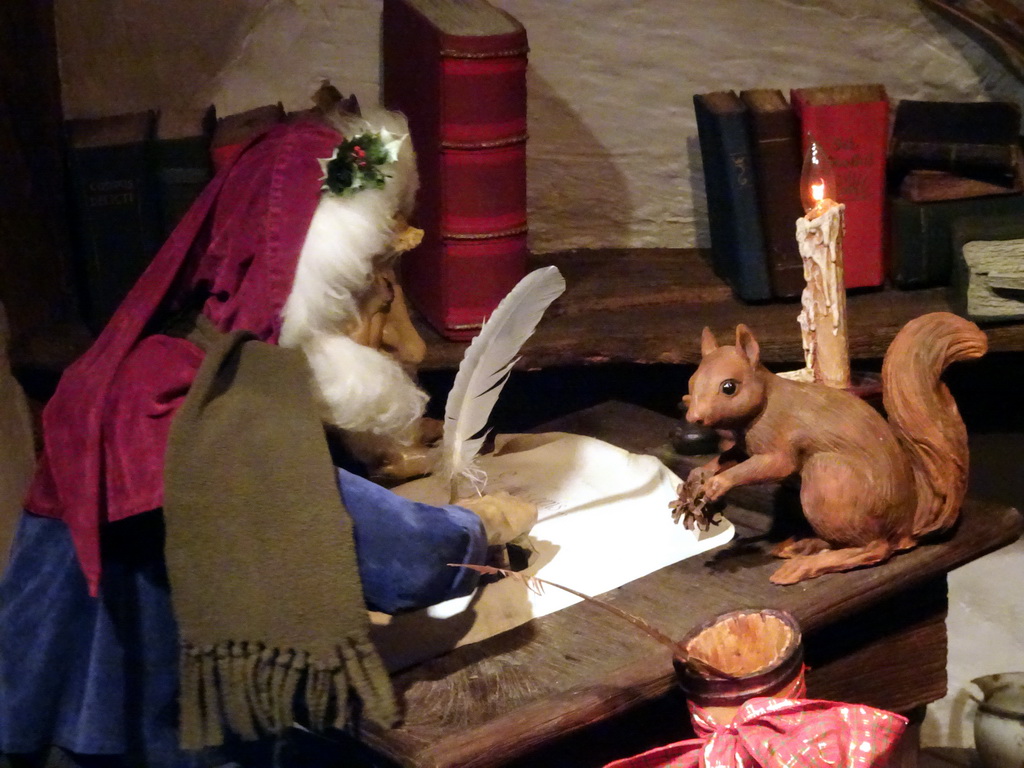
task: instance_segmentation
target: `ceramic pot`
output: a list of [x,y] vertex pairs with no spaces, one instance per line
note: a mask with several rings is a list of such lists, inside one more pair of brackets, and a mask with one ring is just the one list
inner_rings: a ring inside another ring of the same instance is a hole
[[742,705],[750,698],[772,696],[802,697],[804,690],[804,669],[801,631],[794,617],[787,612],[773,609],[746,609],[722,614],[695,627],[680,641],[691,656],[731,675],[719,676],[693,665],[674,661],[677,681],[691,703],[701,708],[720,725],[727,725]]
[[971,682],[980,688],[985,697],[979,702],[974,719],[975,746],[984,768],[1020,768],[1024,759],[1024,672],[1010,672],[979,677]]

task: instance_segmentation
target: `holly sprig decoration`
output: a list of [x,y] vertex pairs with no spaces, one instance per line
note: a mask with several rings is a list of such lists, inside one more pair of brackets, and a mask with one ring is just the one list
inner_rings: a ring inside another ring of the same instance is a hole
[[363,189],[374,188],[383,188],[389,175],[382,168],[397,161],[399,150],[406,136],[397,136],[383,128],[379,133],[368,132],[346,139],[336,147],[331,157],[319,160],[324,175],[321,190],[340,195],[349,195]]

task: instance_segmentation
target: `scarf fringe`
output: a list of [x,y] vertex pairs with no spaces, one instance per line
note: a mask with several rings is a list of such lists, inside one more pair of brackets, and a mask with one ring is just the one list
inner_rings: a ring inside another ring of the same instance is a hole
[[371,644],[348,638],[324,659],[313,661],[307,652],[300,650],[267,648],[261,643],[227,642],[214,646],[197,647],[183,642],[181,649],[180,742],[183,749],[194,750],[221,745],[228,730],[243,740],[254,740],[266,735],[279,734],[297,721],[317,732],[327,727],[344,728],[348,723],[350,694],[355,693],[360,700],[365,718],[389,728],[398,721],[398,708],[389,685],[374,685],[375,680],[388,681],[387,675]]

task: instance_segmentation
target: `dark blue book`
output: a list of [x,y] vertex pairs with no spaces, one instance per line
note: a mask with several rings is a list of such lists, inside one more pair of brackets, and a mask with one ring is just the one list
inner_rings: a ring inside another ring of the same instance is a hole
[[158,199],[162,216],[162,239],[166,240],[213,176],[213,169],[210,151],[211,136],[216,122],[216,109],[211,105],[201,109],[166,109],[159,112],[156,118],[154,145]]
[[65,122],[68,147],[69,182],[72,191],[74,244],[83,315],[92,332],[98,333],[152,259],[164,239],[153,152],[154,113],[148,111],[89,119],[76,119]]
[[730,284],[738,297],[746,301],[759,301],[772,298],[772,294],[756,189],[750,129],[746,106],[733,91],[725,91],[694,95],[693,99],[703,168],[713,263],[716,273]]

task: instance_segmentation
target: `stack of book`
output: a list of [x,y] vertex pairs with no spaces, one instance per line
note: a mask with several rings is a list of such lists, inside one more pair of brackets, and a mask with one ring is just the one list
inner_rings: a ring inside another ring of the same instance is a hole
[[[1020,141],[1021,113],[1017,104],[1002,101],[973,103],[905,100],[897,103],[889,152],[889,187],[892,195],[890,206],[892,227],[891,280],[898,287],[909,288],[948,284],[964,243],[957,233],[958,222],[979,217],[1019,219],[1024,213],[1024,184]],[[979,235],[978,227],[967,223],[963,231]],[[1004,227],[994,226],[993,233],[1006,232]]]
[[1019,320],[1024,318],[1024,219],[1019,212],[1014,214],[970,216],[959,217],[952,226],[952,238],[954,254],[951,282],[951,303],[955,310],[969,319],[992,321]]
[[[526,72],[528,47],[525,27],[513,17],[483,0],[385,0],[382,19],[382,87],[385,106],[403,112],[408,118],[420,176],[415,223],[426,232],[422,244],[403,261],[404,289],[421,313],[444,337],[468,340],[527,270],[526,142],[527,138]],[[287,114],[279,102],[216,118],[213,110],[122,115],[68,123],[72,186],[78,191],[76,226],[82,300],[88,326],[98,332],[215,171],[227,165],[254,136],[283,121],[302,119],[309,110]],[[314,97],[314,104],[325,90],[336,91],[325,83]]]
[[[420,176],[415,223],[425,231],[423,243],[402,262],[406,292],[426,319],[449,339],[470,339],[527,269],[526,149],[527,131],[526,91],[527,38],[525,29],[515,18],[482,0],[385,0],[382,21],[383,94],[385,106],[402,111],[408,118]],[[208,180],[235,157],[254,136],[285,120],[300,120],[309,110],[287,114],[279,102],[216,118],[214,109],[115,116],[67,123],[72,184],[77,193],[76,248],[85,321],[98,333]],[[318,97],[334,89],[325,83],[313,98],[319,108]]]
[[147,111],[92,119],[71,120],[64,125],[68,151],[72,233],[81,307],[86,323],[93,332],[98,332],[145,268],[163,240],[162,222],[154,138],[157,114]]
[[71,219],[79,299],[86,325],[97,334],[219,167],[257,133],[285,118],[279,103],[217,119],[215,107],[151,111],[66,121],[65,127],[71,200]]
[[804,154],[812,139],[825,149],[836,169],[837,199],[846,205],[846,230],[844,242],[846,288],[879,287],[885,278],[885,176],[889,107],[888,97],[881,84],[792,89],[788,101],[780,89],[759,89],[698,94],[693,97],[704,176],[713,263],[717,273],[731,285],[738,297],[749,302],[800,296],[804,286],[803,270],[795,235],[795,223],[804,213],[800,200],[800,180]]

